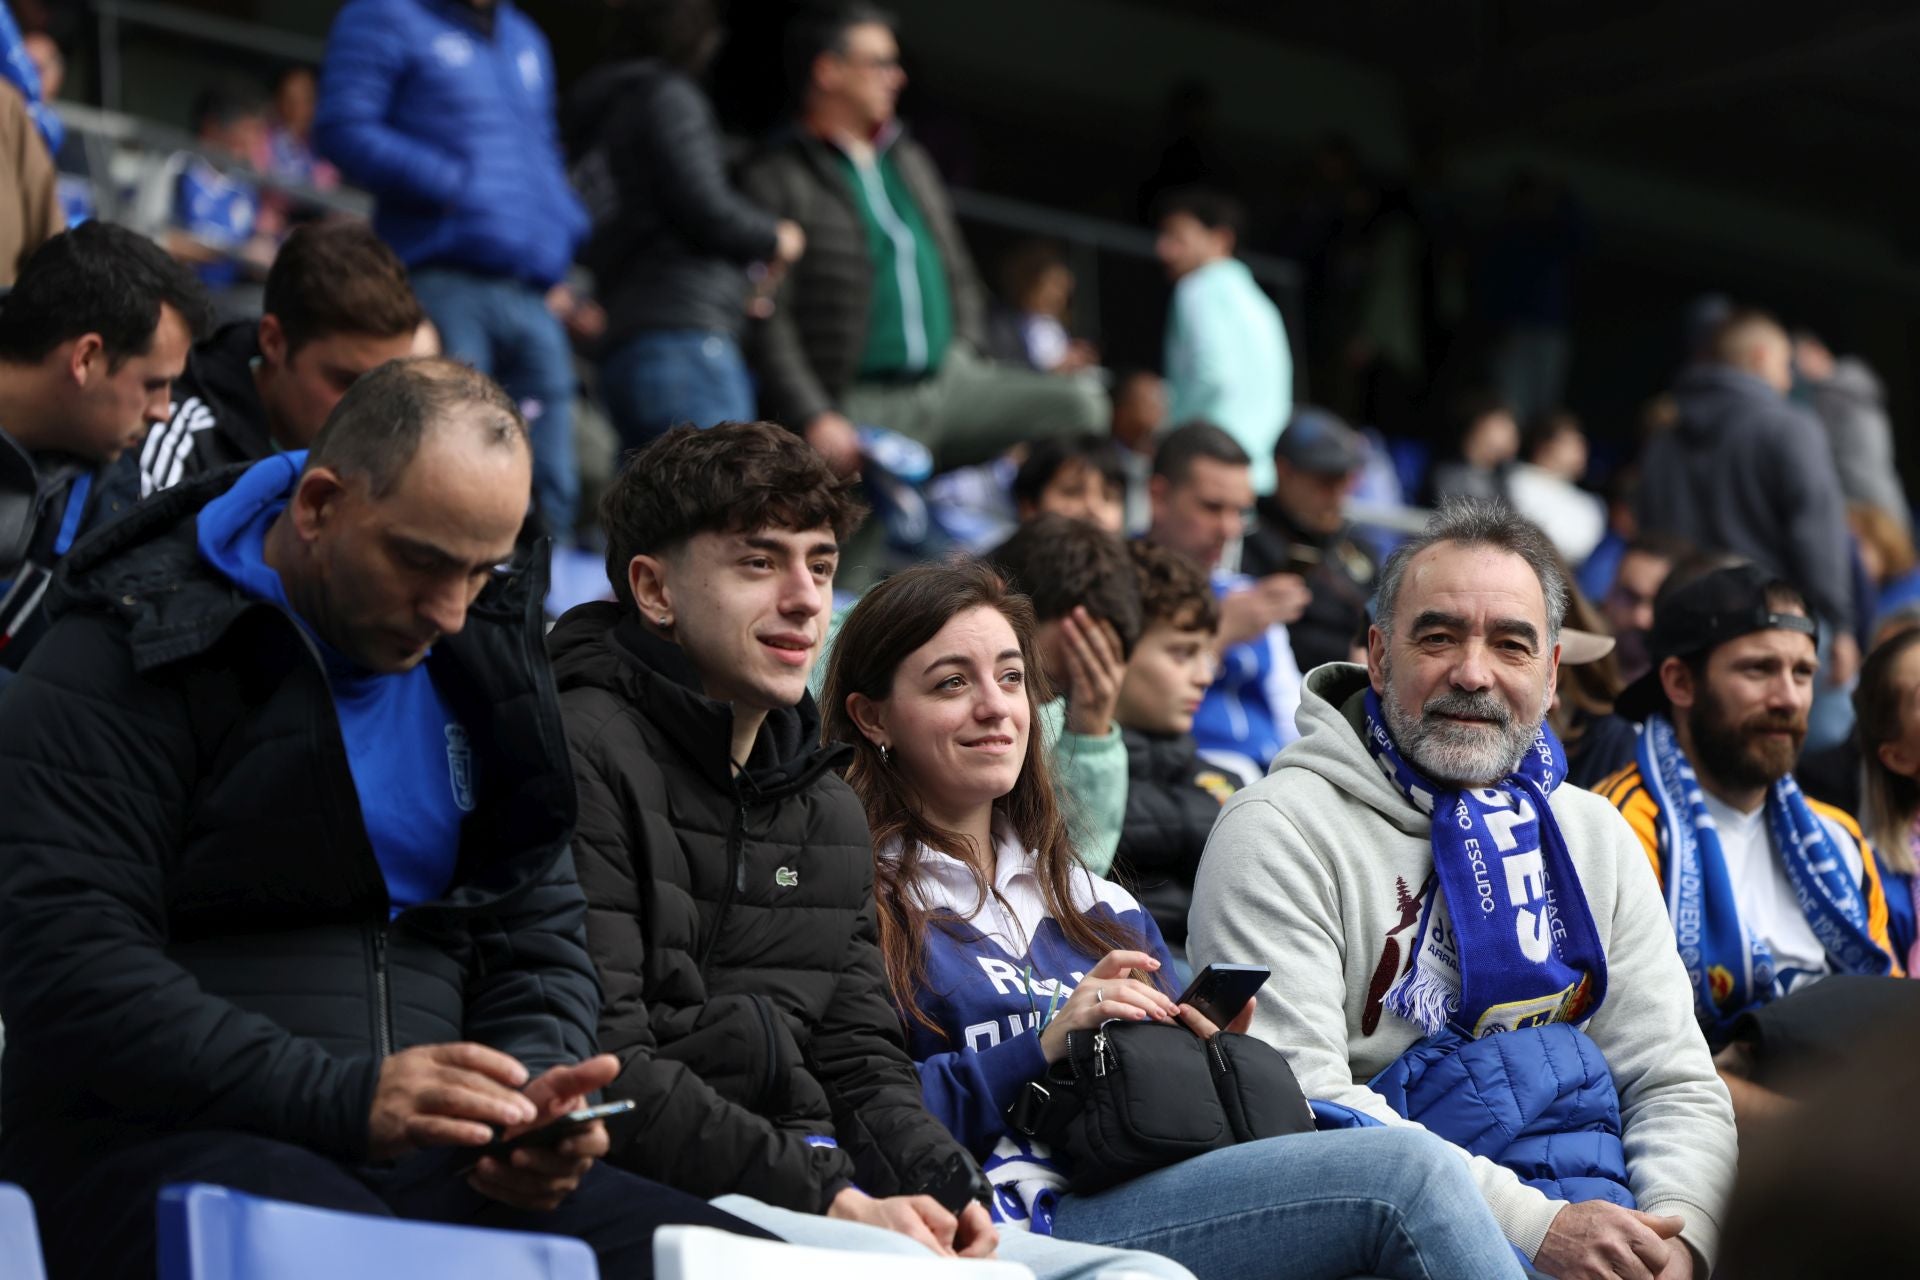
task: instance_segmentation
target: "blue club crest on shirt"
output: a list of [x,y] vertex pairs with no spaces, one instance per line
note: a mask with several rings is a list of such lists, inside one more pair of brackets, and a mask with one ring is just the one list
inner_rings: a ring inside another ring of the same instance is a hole
[[455,805],[463,812],[471,812],[475,806],[472,752],[468,735],[462,726],[450,723],[445,730],[451,790]]

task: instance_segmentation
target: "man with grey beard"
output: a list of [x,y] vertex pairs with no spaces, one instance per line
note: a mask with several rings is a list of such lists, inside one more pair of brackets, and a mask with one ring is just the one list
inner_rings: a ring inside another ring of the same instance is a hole
[[1382,570],[1367,665],[1329,664],[1309,676],[1299,716],[1302,737],[1224,808],[1200,865],[1190,922],[1191,961],[1261,963],[1271,970],[1252,1030],[1286,1054],[1308,1097],[1327,1102],[1322,1121],[1423,1125],[1459,1147],[1508,1238],[1541,1272],[1560,1277],[1678,1280],[1709,1274],[1736,1157],[1733,1112],[1692,1011],[1693,997],[1659,893],[1635,834],[1602,798],[1564,783],[1565,755],[1543,722],[1554,691],[1567,586],[1543,533],[1499,505],[1451,502]]

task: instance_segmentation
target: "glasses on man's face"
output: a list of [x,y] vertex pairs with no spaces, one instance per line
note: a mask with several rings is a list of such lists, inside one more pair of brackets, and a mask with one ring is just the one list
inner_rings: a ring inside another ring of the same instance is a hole
[[903,64],[898,54],[886,56],[848,54],[843,57],[844,61],[857,70],[891,72],[900,70]]

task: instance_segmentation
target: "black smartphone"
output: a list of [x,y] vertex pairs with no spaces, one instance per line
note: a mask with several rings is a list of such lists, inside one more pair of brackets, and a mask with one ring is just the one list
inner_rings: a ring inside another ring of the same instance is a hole
[[950,1212],[959,1215],[971,1201],[990,1208],[993,1191],[992,1186],[970,1156],[956,1151],[932,1180],[920,1192],[928,1195]]
[[636,1104],[632,1099],[622,1099],[576,1110],[558,1117],[546,1124],[509,1139],[498,1140],[482,1148],[480,1154],[502,1158],[517,1149],[553,1147],[598,1121],[622,1115],[635,1110]]
[[1237,1017],[1270,977],[1270,970],[1265,966],[1221,963],[1213,963],[1202,969],[1179,999],[1177,1003],[1191,1005],[1219,1028],[1224,1028]]

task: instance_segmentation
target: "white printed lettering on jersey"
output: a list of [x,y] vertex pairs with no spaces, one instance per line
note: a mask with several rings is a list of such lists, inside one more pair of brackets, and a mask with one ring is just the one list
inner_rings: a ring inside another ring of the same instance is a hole
[[444,728],[452,793],[456,806],[464,813],[473,811],[476,802],[473,784],[473,754],[468,734],[462,726],[450,723]]

